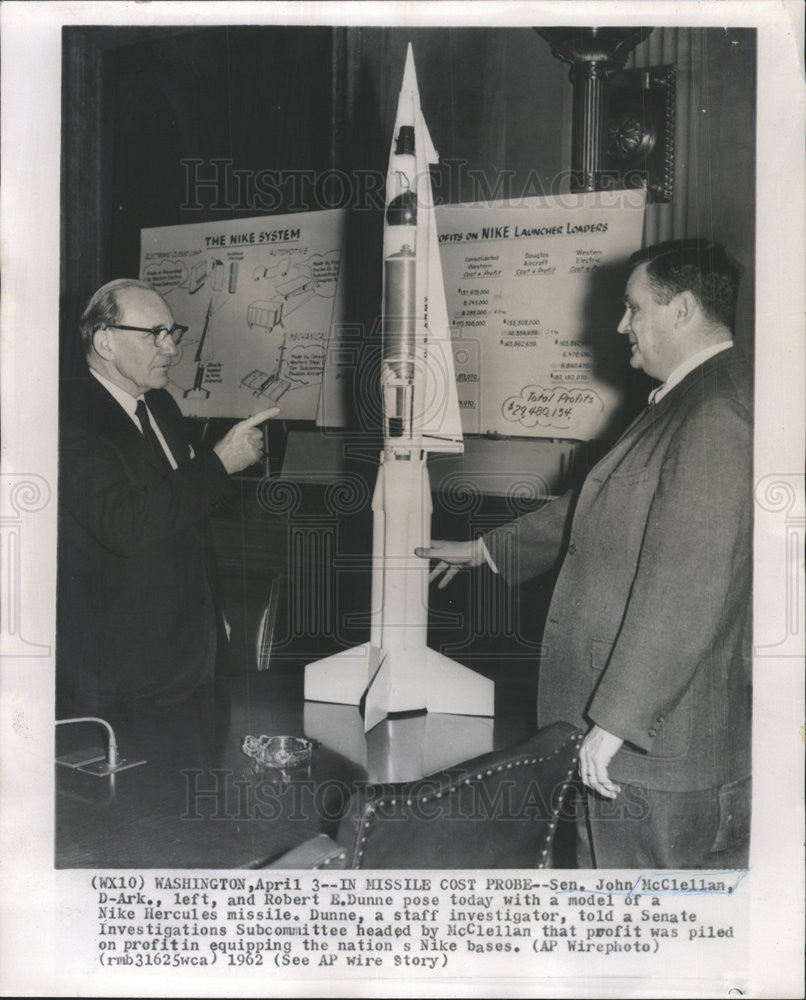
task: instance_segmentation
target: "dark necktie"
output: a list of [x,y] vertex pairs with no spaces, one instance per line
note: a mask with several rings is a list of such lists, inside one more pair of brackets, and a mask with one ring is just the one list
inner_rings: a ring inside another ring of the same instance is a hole
[[165,471],[171,471],[171,466],[164,449],[157,437],[149,418],[149,414],[145,403],[142,399],[137,401],[136,410],[136,414],[143,432],[144,437],[149,444],[161,468]]

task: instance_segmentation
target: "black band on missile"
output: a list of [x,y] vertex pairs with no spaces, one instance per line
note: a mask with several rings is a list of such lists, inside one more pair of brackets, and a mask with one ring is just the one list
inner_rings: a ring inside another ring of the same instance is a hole
[[415,155],[415,139],[414,126],[410,125],[402,125],[396,140],[396,144],[395,155]]
[[415,193],[407,190],[391,201],[386,210],[386,221],[388,225],[416,225],[417,219],[417,197]]
[[388,426],[388,437],[403,437],[403,418],[396,416],[389,417]]

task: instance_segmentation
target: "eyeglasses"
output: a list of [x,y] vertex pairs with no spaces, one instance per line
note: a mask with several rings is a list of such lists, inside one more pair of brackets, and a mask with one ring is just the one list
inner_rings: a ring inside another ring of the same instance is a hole
[[157,326],[150,328],[118,324],[112,324],[109,328],[131,331],[147,333],[153,336],[156,347],[162,347],[170,337],[174,345],[178,345],[182,338],[189,328],[186,326],[175,324],[170,328],[163,326]]

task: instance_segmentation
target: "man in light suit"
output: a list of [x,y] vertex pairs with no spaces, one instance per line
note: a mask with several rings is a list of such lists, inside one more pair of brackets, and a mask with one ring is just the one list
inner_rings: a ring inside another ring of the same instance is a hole
[[235,425],[209,452],[193,454],[179,407],[165,387],[185,328],[176,324],[167,302],[145,283],[123,278],[104,285],[91,297],[80,322],[88,373],[61,386],[57,632],[58,714],[98,712],[117,707],[152,709],[181,703],[212,678],[222,639],[223,623],[216,598],[208,513],[232,494],[230,475],[256,462],[262,453],[262,434],[256,425],[279,411],[269,409]]
[[745,867],[750,796],[750,610],[752,571],[752,386],[747,366],[731,339],[739,274],[719,244],[694,239],[658,245],[633,256],[619,332],[630,338],[632,366],[661,381],[643,412],[588,475],[578,495],[569,494],[471,543],[436,542],[418,554],[438,560],[432,574],[443,585],[462,567],[479,565],[488,557],[507,580],[517,583],[560,565],[545,630],[538,685],[538,725],[565,719],[587,730],[580,757],[580,777],[587,789],[587,823],[578,824],[579,867]]

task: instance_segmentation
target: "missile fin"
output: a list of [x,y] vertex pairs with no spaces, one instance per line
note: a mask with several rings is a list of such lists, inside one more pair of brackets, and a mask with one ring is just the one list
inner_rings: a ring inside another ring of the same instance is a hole
[[432,140],[427,126],[421,112],[418,107],[419,117],[421,125],[421,138],[422,146],[426,163],[435,165],[439,163],[439,155]]
[[434,210],[433,205],[428,210],[429,218],[428,232],[429,248],[428,298],[429,313],[428,328],[428,358],[427,369],[429,376],[435,380],[434,397],[440,404],[435,411],[435,419],[427,422],[422,429],[426,450],[430,452],[461,452],[463,448],[463,438],[450,331]]
[[369,682],[377,671],[383,654],[369,642],[360,645],[308,664],[305,669],[304,688],[304,699],[309,700],[358,705]]
[[390,664],[388,656],[384,656],[377,671],[370,684],[366,694],[364,717],[364,731],[368,732],[384,719],[389,711],[392,681]]
[[426,660],[428,671],[426,698],[426,707],[429,712],[466,715],[494,716],[494,682],[429,647],[426,651]]

